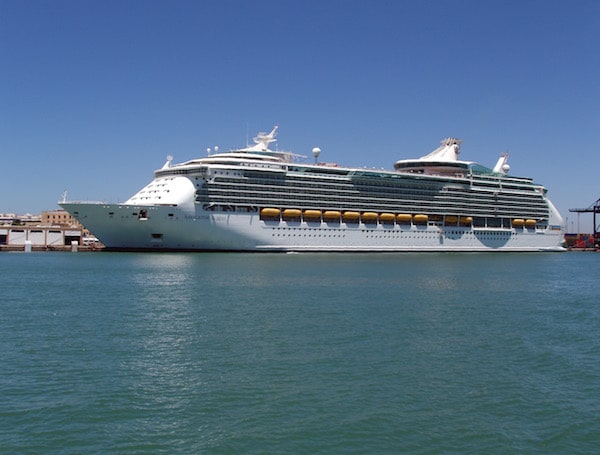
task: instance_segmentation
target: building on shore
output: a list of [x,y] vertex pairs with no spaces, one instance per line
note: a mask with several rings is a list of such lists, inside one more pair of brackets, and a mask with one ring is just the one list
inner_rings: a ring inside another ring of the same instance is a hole
[[64,210],[54,210],[50,211],[43,211],[40,217],[42,225],[54,225],[75,227],[76,226],[82,228],[84,227],[74,218],[70,214]]
[[38,249],[58,249],[73,245],[81,245],[85,247],[98,248],[103,247],[94,236],[64,210],[43,211],[41,215],[30,215],[0,214],[0,247],[7,249],[24,247],[29,245]]
[[0,225],[36,225],[42,223],[42,215],[34,215],[28,214],[22,215],[18,215],[14,213],[0,213]]

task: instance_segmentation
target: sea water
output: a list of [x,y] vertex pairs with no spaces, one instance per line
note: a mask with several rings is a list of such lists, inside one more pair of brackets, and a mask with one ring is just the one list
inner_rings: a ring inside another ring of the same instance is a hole
[[0,398],[0,452],[37,454],[94,453],[417,453],[594,453],[600,445],[600,255],[591,253],[508,254],[148,254],[144,253],[0,253]]

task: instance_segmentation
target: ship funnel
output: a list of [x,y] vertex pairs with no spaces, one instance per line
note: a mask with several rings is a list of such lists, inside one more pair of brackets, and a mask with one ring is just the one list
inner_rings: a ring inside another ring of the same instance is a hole
[[460,145],[462,142],[462,140],[455,138],[447,138],[441,141],[441,145],[435,150],[427,155],[421,157],[422,160],[431,161],[457,161],[460,151]]

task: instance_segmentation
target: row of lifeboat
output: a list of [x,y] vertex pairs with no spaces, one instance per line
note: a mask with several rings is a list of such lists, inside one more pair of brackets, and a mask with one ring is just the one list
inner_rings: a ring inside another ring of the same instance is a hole
[[515,227],[521,227],[525,226],[527,228],[535,228],[537,221],[533,219],[521,219],[517,218],[512,220],[512,226]]
[[[296,209],[286,209],[282,210],[275,208],[263,208],[260,212],[261,219],[268,220],[301,221],[315,221],[357,223],[360,221],[367,224],[377,224],[378,222],[384,224],[427,224],[430,219],[429,215],[421,214],[414,214],[399,213],[401,214],[369,212],[327,210],[323,211],[314,209],[308,209],[304,210]],[[467,217],[445,216],[445,223],[449,225],[470,225],[473,221],[472,217]]]
[[[407,224],[426,225],[429,221],[440,222],[443,220],[443,224],[447,226],[471,226],[474,219],[470,216],[460,216],[446,215],[445,217],[425,214],[387,213],[349,211],[327,210],[308,209],[304,210],[296,209],[289,209],[267,208],[269,207],[260,209],[260,219],[268,221],[282,220],[286,221],[329,222],[334,222],[357,223],[361,221],[366,224]],[[513,219],[512,226],[517,228],[522,227],[535,228],[537,222],[533,219]]]

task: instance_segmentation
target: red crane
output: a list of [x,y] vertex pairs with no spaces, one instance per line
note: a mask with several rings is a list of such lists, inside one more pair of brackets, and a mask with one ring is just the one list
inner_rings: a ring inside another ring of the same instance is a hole
[[593,213],[593,221],[594,231],[593,235],[594,239],[594,247],[600,247],[600,227],[597,222],[596,217],[597,214],[600,214],[600,198],[593,203],[593,204],[586,208],[573,208],[569,209],[570,212],[583,213]]

